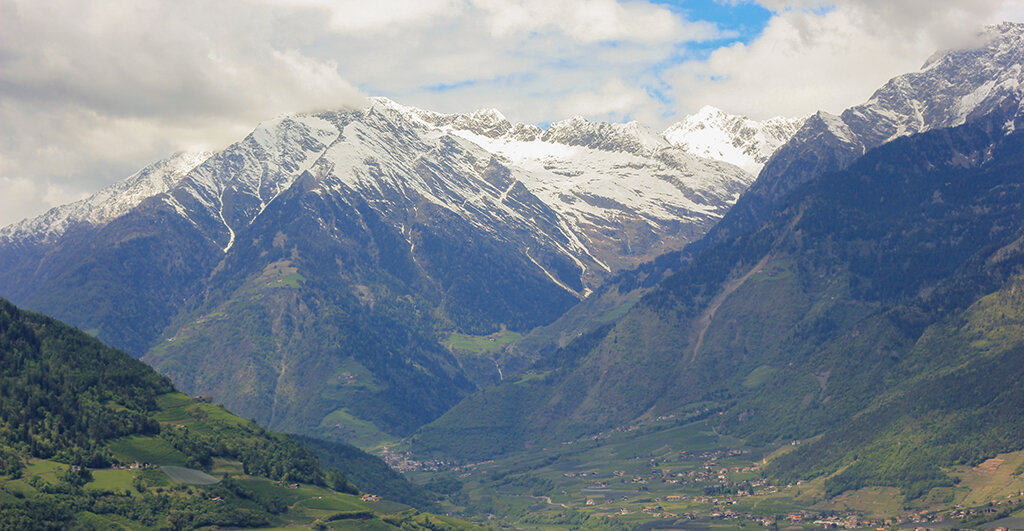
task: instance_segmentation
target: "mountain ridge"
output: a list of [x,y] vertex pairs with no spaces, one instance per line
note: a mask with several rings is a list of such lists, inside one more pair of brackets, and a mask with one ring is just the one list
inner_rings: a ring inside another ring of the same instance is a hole
[[808,117],[798,118],[773,117],[759,122],[745,117],[730,115],[719,109],[706,105],[696,113],[671,126],[664,131],[663,135],[669,143],[683,148],[696,155],[730,162],[754,174],[758,173],[776,150],[793,136],[806,121]]
[[113,184],[85,199],[52,208],[42,215],[0,227],[0,241],[35,241],[50,243],[79,224],[99,225],[105,223],[126,213],[144,200],[168,191],[193,169],[211,156],[213,152],[180,152],[149,165],[121,181]]
[[[561,232],[567,232],[576,249],[567,251],[575,260],[594,261],[601,273],[586,282],[591,285],[607,272],[679,247],[712,224],[752,179],[724,164],[671,151],[671,145],[657,133],[639,124],[605,124],[576,117],[552,124],[547,130],[521,124],[511,124],[497,110],[482,110],[467,114],[445,115],[404,106],[383,98],[373,99],[365,115],[392,109],[402,117],[477,143],[514,164],[526,161],[528,167],[514,173],[529,177],[523,182],[563,217]],[[223,249],[230,249],[235,233],[254,219],[273,198],[324,155],[330,143],[339,140],[340,130],[352,119],[335,112],[318,115],[288,115],[264,122],[245,139],[228,150],[241,158],[229,161],[211,152],[176,154],[75,205],[95,212],[75,212],[71,205],[55,208],[43,215],[0,228],[0,239],[11,245],[28,242],[51,243],[69,227],[84,222],[99,226],[139,204],[143,199],[169,192],[162,200],[191,223],[201,227]],[[629,224],[644,228],[635,241],[613,242],[599,234],[625,227],[610,222],[611,217],[630,219]],[[174,178],[160,187],[140,186],[138,174],[153,174],[155,168],[176,165]],[[674,234],[665,245],[647,234],[671,229],[678,218],[702,228]],[[619,157],[586,165],[595,153],[635,153],[639,158]],[[111,210],[112,197],[119,193],[130,193],[134,199]],[[636,245],[654,247],[624,263],[608,265],[639,251]],[[622,178],[630,176],[648,181],[642,185],[630,185]],[[523,146],[544,146],[538,154],[523,153]],[[218,183],[215,174],[232,174],[232,182]],[[99,215],[96,205],[106,199],[108,213]],[[670,177],[652,178],[646,173],[668,172]],[[554,146],[585,149],[578,154]],[[592,252],[585,248],[592,244],[603,248]],[[600,238],[596,243],[586,241],[596,236]]]
[[731,211],[694,250],[722,238],[756,228],[771,212],[774,204],[801,183],[823,173],[842,169],[870,149],[900,137],[933,129],[957,126],[972,118],[990,114],[1008,101],[1016,101],[1015,116],[1024,113],[1021,103],[1024,92],[1024,23],[1007,23],[985,27],[979,34],[980,44],[967,49],[938,52],[929,59],[920,70],[895,77],[878,89],[866,102],[846,109],[838,116],[822,111],[812,115],[790,139],[777,150],[748,190]]

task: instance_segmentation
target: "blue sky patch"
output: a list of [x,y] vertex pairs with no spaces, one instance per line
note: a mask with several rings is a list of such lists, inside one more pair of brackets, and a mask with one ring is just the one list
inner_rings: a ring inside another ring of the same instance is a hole
[[478,82],[475,80],[466,80],[453,83],[444,83],[426,86],[422,87],[422,89],[430,92],[442,92],[474,86]]
[[733,42],[748,43],[761,34],[772,15],[771,11],[755,3],[741,0],[734,4],[726,1],[706,0],[651,0],[651,3],[665,7],[691,21],[705,21],[714,23],[722,30],[733,35],[725,39],[698,43],[690,43],[689,48],[696,50],[711,50]]

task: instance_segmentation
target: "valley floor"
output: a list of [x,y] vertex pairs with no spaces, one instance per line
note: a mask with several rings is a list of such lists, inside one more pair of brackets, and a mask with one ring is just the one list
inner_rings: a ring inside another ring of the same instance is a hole
[[741,441],[717,434],[705,421],[688,422],[669,416],[638,425],[625,427],[589,437],[481,463],[463,464],[398,459],[399,454],[390,455],[392,462],[403,463],[413,480],[449,488],[445,509],[452,515],[492,525],[528,530],[555,529],[811,529],[834,528],[857,529],[1024,529],[1024,451],[1001,455],[974,467],[960,467],[949,471],[959,481],[955,487],[934,489],[923,497],[909,501],[895,488],[865,488],[827,499],[822,478],[793,484],[774,484],[761,473],[762,466],[775,457],[798,447],[800,440],[769,448],[749,448]]

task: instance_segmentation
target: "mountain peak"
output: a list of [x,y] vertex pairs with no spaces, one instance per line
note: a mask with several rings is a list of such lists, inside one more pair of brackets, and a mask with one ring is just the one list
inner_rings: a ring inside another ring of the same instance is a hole
[[866,103],[845,110],[841,116],[850,129],[858,133],[865,146],[872,147],[896,138],[933,129],[957,126],[972,118],[987,114],[1009,98],[1021,98],[1024,93],[1024,24],[1005,23],[986,28],[970,46],[936,53],[927,61],[921,70],[895,77],[876,91]]
[[494,108],[482,108],[465,115],[467,118],[482,121],[495,123],[497,122],[508,121],[506,117],[498,110]]
[[804,122],[806,118],[794,119],[778,117],[759,122],[743,116],[733,115],[707,104],[696,113],[687,117],[666,129],[663,134],[668,142],[698,156],[720,160],[734,164],[753,174],[757,174],[774,151],[789,139]]
[[414,107],[407,106],[394,101],[389,98],[382,96],[377,96],[369,98],[369,109],[378,108],[387,108],[395,110],[408,111],[412,112],[421,111],[421,110]]
[[[922,70],[894,77],[877,90],[868,101],[847,109],[837,116],[822,112],[815,115],[783,146],[774,154],[739,203],[715,228],[708,241],[719,241],[726,236],[755,228],[768,219],[775,205],[799,185],[819,175],[844,168],[869,150],[898,138],[934,130],[958,126],[998,111],[1009,114],[1008,119],[1024,116],[1024,28],[1024,24],[1008,23],[986,29],[976,41],[958,49],[943,51],[930,58]],[[1003,132],[1014,128],[1013,120],[1007,120]]]
[[1001,22],[1003,23],[989,25],[985,27],[982,33],[995,39],[999,39],[1020,41],[1024,40],[1024,23],[1008,21]]
[[[733,164],[755,175],[770,155],[796,131],[805,119],[777,117],[760,122],[729,114],[709,104],[661,134],[636,120],[623,123],[610,123],[591,120],[579,114],[551,123],[546,130],[530,124],[512,123],[496,108],[482,108],[469,113],[445,114],[403,105],[382,97],[370,99],[375,105],[390,109],[405,117],[435,127],[446,128],[457,135],[468,136],[474,143],[496,141],[501,143],[541,141],[556,145],[584,147],[606,151],[646,155],[675,145],[694,155]],[[694,138],[693,131],[718,131],[703,139]]]
[[721,117],[730,117],[731,115],[716,107],[709,105],[704,105],[693,115],[687,118],[707,119]]
[[553,123],[544,133],[541,139],[548,142],[572,146],[580,146],[609,151],[622,151],[636,154],[651,153],[659,149],[670,147],[663,137],[648,127],[637,122],[619,123],[593,122],[577,115],[567,119]]
[[498,138],[510,132],[515,127],[499,110],[492,108],[482,108],[469,113],[453,114],[445,114],[400,104],[386,98],[373,98],[374,104],[397,112],[403,116],[410,119],[423,122],[434,127],[449,127],[455,130],[466,131],[489,138]]

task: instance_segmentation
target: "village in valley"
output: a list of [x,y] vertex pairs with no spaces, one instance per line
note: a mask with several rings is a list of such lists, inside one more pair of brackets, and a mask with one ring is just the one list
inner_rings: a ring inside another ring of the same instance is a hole
[[[583,514],[646,529],[730,529],[740,527],[784,529],[951,529],[990,522],[982,529],[998,529],[1002,520],[1024,508],[1024,475],[989,500],[957,500],[957,489],[947,489],[918,500],[906,501],[897,488],[871,488],[826,498],[823,478],[776,485],[764,474],[763,466],[778,455],[798,448],[800,440],[769,448],[746,448],[741,441],[718,435],[706,422],[680,422],[670,417],[660,417],[645,423],[618,428],[585,438],[488,461],[471,463],[419,458],[393,447],[385,450],[383,456],[390,466],[423,483],[443,477],[460,485],[444,502],[449,515],[479,518],[482,513],[498,519],[492,523],[523,529],[556,529]],[[1024,466],[1024,451],[1010,456],[1002,470]],[[513,515],[499,518],[495,514]]]

